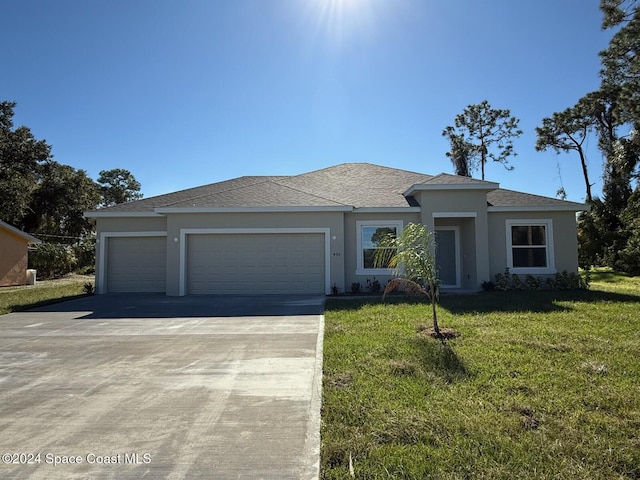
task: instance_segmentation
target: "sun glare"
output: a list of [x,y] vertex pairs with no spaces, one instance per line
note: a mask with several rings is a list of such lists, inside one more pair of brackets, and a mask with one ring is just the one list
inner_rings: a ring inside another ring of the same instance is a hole
[[349,37],[366,35],[372,32],[373,12],[373,5],[377,0],[311,0],[314,11],[313,15],[316,19],[317,25],[317,32],[327,35],[329,42],[340,44],[347,41]]

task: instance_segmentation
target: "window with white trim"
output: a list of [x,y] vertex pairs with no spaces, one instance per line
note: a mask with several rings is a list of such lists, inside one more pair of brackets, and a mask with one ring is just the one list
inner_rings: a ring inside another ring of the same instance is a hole
[[554,262],[552,220],[506,220],[507,246],[507,265],[512,273],[539,274],[556,273]]
[[381,248],[380,243],[382,239],[389,235],[395,237],[402,231],[403,225],[401,221],[356,221],[357,233],[357,269],[356,274],[362,275],[385,274],[391,274],[391,269],[375,265],[375,256],[377,251]]

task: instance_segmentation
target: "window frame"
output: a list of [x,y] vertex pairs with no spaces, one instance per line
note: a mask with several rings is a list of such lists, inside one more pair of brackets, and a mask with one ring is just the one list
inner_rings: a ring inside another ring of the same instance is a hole
[[379,227],[396,228],[396,235],[400,235],[403,229],[403,220],[361,220],[356,222],[356,255],[357,259],[356,266],[356,275],[393,275],[393,269],[387,268],[364,268],[363,243],[363,227]]
[[[511,273],[520,274],[555,274],[557,271],[555,265],[554,248],[553,221],[550,219],[507,219],[505,224],[506,226],[506,248],[507,266]],[[544,227],[545,235],[545,246],[534,246],[545,250],[546,267],[514,267],[513,262],[513,252],[514,248],[531,248],[532,246],[514,246],[512,243],[512,227],[519,226],[536,227],[540,226]]]

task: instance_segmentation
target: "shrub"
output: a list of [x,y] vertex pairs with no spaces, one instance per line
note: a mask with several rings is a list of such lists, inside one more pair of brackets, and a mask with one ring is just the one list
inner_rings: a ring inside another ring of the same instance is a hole
[[73,251],[77,261],[76,268],[81,270],[86,273],[93,273],[95,270],[95,254],[96,242],[95,238],[86,238],[79,244],[73,246]]
[[361,291],[361,285],[359,282],[355,282],[351,284],[351,293],[360,293]]
[[541,278],[539,277],[535,277],[531,275],[527,275],[525,278],[525,283],[527,287],[529,290],[538,291],[543,289],[543,283]]
[[494,283],[490,281],[484,281],[481,286],[482,286],[482,289],[487,292],[492,291],[496,290],[494,289],[496,288]]
[[549,277],[543,282],[542,278],[530,275],[526,275],[524,283],[518,274],[510,274],[509,269],[506,268],[504,274],[496,274],[495,279],[495,284],[491,282],[483,282],[482,286],[483,290],[488,291],[495,289],[500,291],[517,290],[522,291],[526,290],[537,291],[545,289],[548,290],[558,290],[589,289],[590,275],[588,270],[583,278],[575,273],[568,273],[566,270],[561,273],[556,273],[554,277]]
[[499,274],[501,273],[496,274],[495,279],[495,288],[498,290],[503,291],[507,291],[509,288],[509,270],[510,269],[506,268],[504,274]]
[[522,291],[526,289],[524,284],[521,280],[519,275],[517,274],[512,274],[511,277],[511,287],[512,289]]
[[72,272],[76,265],[77,261],[72,247],[67,245],[48,243],[40,243],[29,254],[28,262],[30,268],[36,269],[40,278],[55,278]]
[[369,280],[367,277],[367,290],[371,293],[379,293],[381,290],[381,285],[379,281],[374,277],[373,276],[373,280]]

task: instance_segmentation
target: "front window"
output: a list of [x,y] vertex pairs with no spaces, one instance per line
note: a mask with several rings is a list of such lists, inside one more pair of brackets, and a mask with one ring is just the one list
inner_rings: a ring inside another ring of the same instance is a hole
[[546,232],[545,225],[511,226],[512,246],[512,260],[514,268],[544,268],[548,267],[547,263],[546,246]]
[[390,271],[387,265],[375,265],[375,259],[377,252],[383,248],[388,248],[381,245],[382,240],[389,236],[396,237],[400,232],[402,228],[401,222],[357,221],[358,251],[357,273],[362,275],[373,274],[389,274]]
[[537,221],[507,220],[507,247],[508,267],[515,273],[551,273],[555,272],[553,261],[552,236],[552,225],[550,220]]

